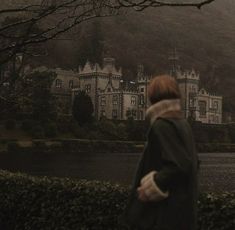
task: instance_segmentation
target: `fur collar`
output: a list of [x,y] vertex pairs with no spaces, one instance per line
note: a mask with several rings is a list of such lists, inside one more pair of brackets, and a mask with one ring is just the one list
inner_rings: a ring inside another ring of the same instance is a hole
[[146,113],[146,118],[150,123],[152,125],[156,119],[161,118],[159,117],[166,118],[175,118],[179,119],[182,118],[181,106],[180,101],[179,99],[173,99],[169,100],[163,100],[150,106],[147,110]]

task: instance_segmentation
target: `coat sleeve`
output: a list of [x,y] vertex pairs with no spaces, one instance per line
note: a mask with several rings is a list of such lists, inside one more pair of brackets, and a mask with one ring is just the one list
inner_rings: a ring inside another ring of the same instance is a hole
[[162,119],[157,126],[153,129],[153,133],[154,137],[158,139],[158,143],[161,150],[162,166],[161,170],[156,174],[154,179],[156,183],[163,191],[170,190],[170,188],[184,182],[190,174],[192,166],[192,159],[190,158],[190,154],[187,150],[185,145],[179,135],[179,134],[173,124]]

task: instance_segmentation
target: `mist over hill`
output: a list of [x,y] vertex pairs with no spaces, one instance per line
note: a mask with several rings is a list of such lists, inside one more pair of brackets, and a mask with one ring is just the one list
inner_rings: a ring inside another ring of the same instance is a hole
[[213,3],[205,6],[200,10],[194,8],[182,7],[184,8],[176,7],[150,8],[140,12],[129,11],[128,14],[112,17],[94,20],[87,23],[83,23],[78,27],[56,40],[50,41],[46,46],[49,56],[36,59],[36,63],[55,67],[60,67],[68,69],[76,69],[79,65],[83,65],[88,60],[93,63],[98,62],[102,65],[102,57],[109,56],[116,58],[117,66],[123,66],[124,78],[135,78],[138,64],[144,64],[146,73],[154,75],[168,72],[171,67],[168,58],[171,52],[176,48],[178,52],[179,58],[178,64],[184,69],[189,69],[193,68],[200,72],[202,85],[211,91],[223,95],[226,99],[226,104],[234,104],[235,91],[232,89],[235,84],[235,0],[217,0]]
[[204,7],[200,10],[193,8],[178,8],[168,7],[147,9],[142,12],[136,12],[130,11],[128,14],[124,15],[101,19],[85,23],[65,36],[74,39],[68,41],[64,40],[55,42],[49,46],[51,54],[49,63],[67,68],[75,68],[79,65],[83,65],[87,59],[93,62],[97,62],[102,63],[103,56],[113,56],[117,61],[117,65],[123,67],[125,78],[134,78],[136,69],[138,64],[144,64],[146,73],[149,74],[158,74],[168,72],[171,67],[168,58],[175,47],[178,51],[179,59],[178,64],[184,69],[189,69],[194,68],[201,73],[202,84],[209,90],[222,95],[228,98],[235,96],[232,85],[235,86],[235,9],[235,0],[216,0],[215,2]]

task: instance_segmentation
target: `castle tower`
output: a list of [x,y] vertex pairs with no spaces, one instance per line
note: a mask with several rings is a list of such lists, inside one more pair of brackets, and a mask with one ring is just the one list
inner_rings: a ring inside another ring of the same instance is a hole
[[[98,111],[99,113],[99,108],[98,108],[100,104],[98,100],[99,100],[99,96],[100,92],[106,89],[110,92],[113,90],[118,89],[120,85],[120,80],[122,76],[122,70],[115,67],[115,59],[113,58],[104,58],[103,63],[103,67],[99,66],[99,64],[92,65],[88,62],[84,67],[79,69],[79,73],[78,77],[80,81],[80,89],[85,91],[91,98],[94,106],[94,114],[97,119],[99,116]],[[106,87],[109,86],[108,88]]]
[[115,59],[113,58],[104,58],[103,61],[103,65],[107,70],[109,73],[113,73],[112,72],[115,67]]
[[193,69],[190,71],[185,71],[183,72],[179,70],[176,70],[176,79],[178,83],[182,98],[182,110],[183,108],[185,118],[192,117],[190,118],[197,119],[198,115],[198,101],[197,96],[199,89],[199,82],[200,78],[199,73],[198,73]]
[[148,96],[148,85],[150,81],[150,76],[145,75],[144,72],[144,67],[143,65],[139,65],[137,71],[137,81],[139,97],[139,103],[138,116],[137,116],[139,120],[143,120],[145,119],[145,115],[146,109],[147,109],[149,105]]

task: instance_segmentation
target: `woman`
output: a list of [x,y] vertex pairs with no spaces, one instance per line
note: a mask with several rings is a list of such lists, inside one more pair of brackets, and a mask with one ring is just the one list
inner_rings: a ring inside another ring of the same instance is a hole
[[197,163],[198,161],[193,138],[191,130],[189,125],[182,115],[180,99],[180,92],[175,79],[169,76],[160,76],[154,78],[151,82],[148,89],[148,96],[151,104],[146,113],[146,119],[150,122],[150,127],[147,136],[147,143],[138,167],[134,184],[126,214],[126,219],[131,229],[152,230],[196,230],[196,215],[197,193]]

